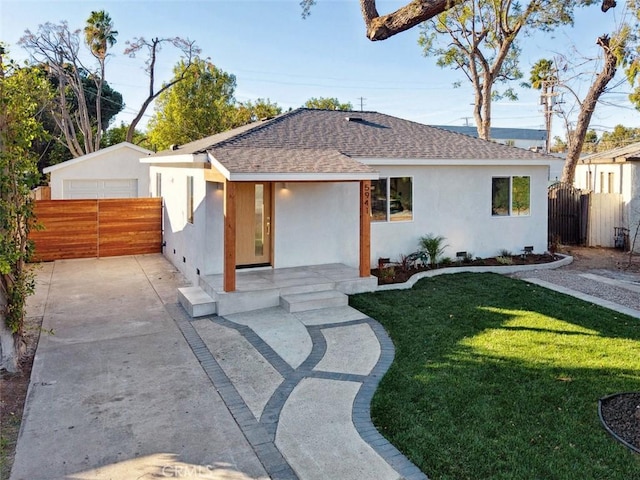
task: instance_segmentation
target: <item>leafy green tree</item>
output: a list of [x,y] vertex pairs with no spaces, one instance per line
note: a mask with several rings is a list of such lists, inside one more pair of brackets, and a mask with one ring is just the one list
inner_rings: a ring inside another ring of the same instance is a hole
[[30,252],[28,235],[34,221],[30,190],[38,184],[37,160],[30,150],[32,141],[44,133],[41,125],[36,119],[40,106],[46,103],[50,91],[45,77],[39,74],[36,69],[19,68],[13,63],[4,60],[4,49],[0,44],[0,370],[17,371],[20,356],[24,353],[23,329],[26,297],[34,291],[33,275],[25,266]]
[[269,99],[258,98],[255,102],[249,101],[237,103],[236,106],[235,119],[233,123],[233,127],[241,126],[262,119],[274,117],[282,113],[282,108],[275,103],[271,103]]
[[436,56],[438,66],[460,70],[472,85],[474,92],[474,117],[479,137],[490,140],[491,112],[492,100],[503,98],[515,100],[517,96],[511,87],[500,92],[495,88],[496,84],[506,84],[523,76],[519,66],[520,47],[517,41],[518,35],[538,30],[549,31],[560,25],[573,23],[573,10],[582,0],[530,0],[522,4],[508,0],[468,0],[457,4],[421,25],[419,42],[425,56]]
[[175,77],[181,76],[182,80],[174,84],[172,88],[163,92],[157,99],[154,114],[149,123],[148,130],[150,143],[158,149],[166,149],[172,144],[182,144],[208,136],[232,128],[235,117],[235,101],[233,96],[236,85],[235,76],[223,71],[207,60],[195,58],[187,70],[184,61],[180,61],[174,68]]
[[640,128],[625,127],[619,124],[614,127],[613,132],[603,132],[599,146],[599,151],[604,151],[620,147],[623,147],[633,143],[640,142]]
[[333,97],[313,97],[305,102],[304,107],[314,109],[338,110],[345,111],[349,111],[353,110],[352,104],[348,102],[346,103],[341,103],[337,98]]
[[[103,147],[106,147],[118,144],[126,141],[127,134],[129,130],[129,126],[122,121],[119,126],[115,126],[108,129],[103,136]],[[148,142],[147,135],[139,130],[135,130],[132,144],[133,143],[144,148],[151,149],[151,146]]]

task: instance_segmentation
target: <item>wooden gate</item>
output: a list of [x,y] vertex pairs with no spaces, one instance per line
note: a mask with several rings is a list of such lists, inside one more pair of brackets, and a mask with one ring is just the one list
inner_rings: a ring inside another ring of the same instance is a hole
[[99,257],[153,253],[160,253],[162,249],[162,198],[128,198],[124,199],[53,200],[40,200],[35,202],[35,211],[38,224],[44,228],[40,230],[33,230],[30,234],[30,240],[34,241],[35,251],[33,258],[36,261],[48,261],[62,259]]
[[587,233],[589,195],[576,188],[569,184],[563,183],[557,183],[550,186],[548,192],[548,227],[549,243],[558,243],[568,245],[583,245],[586,243]]
[[589,227],[588,232],[588,246],[595,246],[612,248],[616,247],[615,238],[615,232],[616,228],[626,227],[624,215],[624,203],[622,194],[614,193],[592,193],[590,195]]

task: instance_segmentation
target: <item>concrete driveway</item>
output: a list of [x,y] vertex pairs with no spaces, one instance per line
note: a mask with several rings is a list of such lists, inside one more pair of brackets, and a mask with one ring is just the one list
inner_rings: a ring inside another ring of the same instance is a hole
[[163,478],[234,480],[238,479],[317,480],[423,480],[427,477],[379,434],[370,421],[369,404],[378,383],[393,360],[393,346],[380,324],[348,306],[290,314],[278,307],[222,317],[214,316],[191,320],[177,302],[177,288],[186,284],[183,278],[163,256],[154,255],[59,261],[41,266],[36,293],[29,301],[29,314],[43,316],[43,328],[34,363],[11,480],[66,479],[140,479]]
[[183,285],[184,279],[159,255],[63,261],[43,265],[38,275],[37,294],[30,303],[30,315],[44,314],[43,329],[35,360],[11,480],[63,479],[196,478],[241,479],[269,478],[263,466],[199,363],[166,307],[176,303],[176,287]]

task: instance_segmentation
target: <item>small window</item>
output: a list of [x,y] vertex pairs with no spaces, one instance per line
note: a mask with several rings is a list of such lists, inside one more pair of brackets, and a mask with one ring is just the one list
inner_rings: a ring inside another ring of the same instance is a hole
[[193,190],[194,186],[194,176],[187,176],[187,223],[193,223],[194,217],[194,194]]
[[530,214],[530,177],[526,176],[515,176],[513,177],[494,177],[492,180],[492,216],[525,216]]
[[162,175],[159,171],[156,174],[156,197],[161,197],[162,195]]
[[371,209],[372,215],[372,221],[377,222],[394,221],[411,221],[413,218],[412,205],[413,198],[412,177],[392,177],[372,181],[372,205]]

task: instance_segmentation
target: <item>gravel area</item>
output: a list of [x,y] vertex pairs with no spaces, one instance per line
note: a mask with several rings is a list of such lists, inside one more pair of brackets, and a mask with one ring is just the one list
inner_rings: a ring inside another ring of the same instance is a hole
[[562,252],[574,256],[574,262],[567,266],[552,270],[535,270],[513,274],[513,278],[535,278],[613,302],[632,309],[640,311],[640,256],[634,256],[630,264],[629,255],[612,249],[573,247]]
[[602,420],[606,427],[621,439],[635,448],[635,452],[640,452],[640,392],[626,392],[611,396],[601,400],[601,408]]

